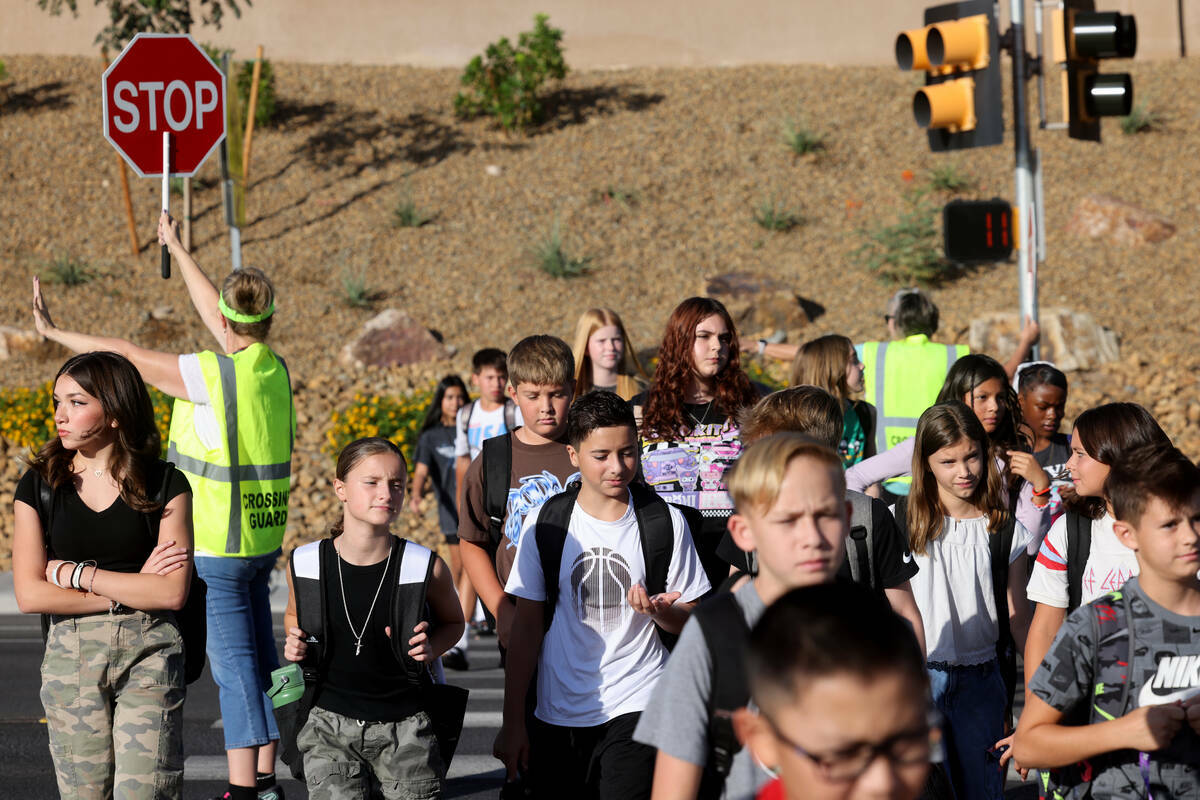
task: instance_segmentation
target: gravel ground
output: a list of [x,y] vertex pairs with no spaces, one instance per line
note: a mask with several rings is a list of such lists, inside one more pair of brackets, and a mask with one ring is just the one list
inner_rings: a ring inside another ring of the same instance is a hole
[[[951,163],[975,182],[973,196],[1012,196],[1012,152],[1008,146],[932,155],[908,108],[915,78],[891,69],[812,66],[625,70],[572,74],[552,97],[550,121],[528,137],[508,137],[482,121],[459,123],[449,111],[459,75],[453,70],[274,64],[281,107],[277,125],[255,133],[243,261],[266,270],[279,288],[281,312],[272,338],[297,377],[301,428],[290,538],[311,534],[329,510],[329,461],[318,453],[329,412],[358,390],[398,391],[451,369],[465,370],[470,351],[542,331],[568,336],[581,310],[603,304],[620,310],[636,346],[653,345],[672,306],[699,290],[704,276],[738,270],[771,273],[827,309],[802,335],[841,332],[858,341],[882,335],[881,311],[890,291],[852,257],[866,227],[896,217],[910,169],[920,185],[932,166]],[[1043,149],[1049,257],[1041,272],[1041,304],[1088,310],[1120,335],[1123,360],[1092,373],[1073,373],[1068,416],[1103,400],[1132,399],[1146,404],[1190,455],[1200,455],[1200,320],[1195,309],[1200,243],[1194,187],[1200,178],[1200,59],[1130,64],[1139,101],[1165,118],[1160,131],[1127,137],[1109,120],[1102,145],[1069,140],[1062,131],[1034,132],[1034,145]],[[184,351],[210,346],[178,280],[161,282],[153,233],[159,183],[130,176],[144,250],[131,258],[120,202],[118,156],[101,135],[99,60],[6,55],[9,99],[0,108],[0,271],[7,289],[0,297],[0,324],[30,329],[28,279],[60,255],[83,259],[97,276],[81,288],[48,287],[51,307],[61,325],[126,337],[155,348]],[[336,363],[341,345],[373,312],[346,307],[343,278],[359,275],[378,297],[375,308],[402,307],[459,350],[451,362],[355,373]],[[1164,243],[1131,250],[1075,237],[1063,231],[1077,200],[1094,192],[1110,193],[1173,219],[1179,232]],[[1016,275],[1011,263],[974,271],[936,290],[944,340],[964,341],[972,315],[1017,306]],[[230,264],[213,159],[201,171],[194,200],[196,258],[216,277]],[[528,251],[558,220],[571,253],[591,258],[591,274],[576,280],[551,279],[531,265]],[[60,357],[15,356],[0,374],[0,386],[31,384],[52,375]],[[781,144],[781,124],[789,116],[826,135],[826,148],[814,156],[796,158]],[[769,198],[800,212],[805,223],[788,233],[766,233],[751,220],[754,207]],[[435,219],[420,229],[393,229],[391,212],[406,189]],[[630,196],[627,205],[599,197],[609,190]],[[148,310],[171,308],[165,319],[149,319]],[[0,550],[9,522],[0,515]]]

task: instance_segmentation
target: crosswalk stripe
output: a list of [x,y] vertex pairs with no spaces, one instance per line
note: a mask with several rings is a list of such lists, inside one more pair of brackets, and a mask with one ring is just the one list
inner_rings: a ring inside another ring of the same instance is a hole
[[[501,711],[469,711],[465,714],[464,727],[492,728],[498,728],[503,722]],[[477,694],[481,697],[503,698],[503,689],[480,689]],[[218,718],[211,724],[210,728],[216,730],[223,730],[223,718]],[[472,696],[476,696],[473,691]]]
[[[448,779],[475,777],[503,777],[503,766],[498,760],[489,755],[457,754],[451,764]],[[226,780],[228,773],[228,763],[225,756],[207,756],[196,755],[185,758],[185,780],[194,781],[217,781]],[[281,776],[290,776],[289,768],[281,761],[276,763],[276,773]]]

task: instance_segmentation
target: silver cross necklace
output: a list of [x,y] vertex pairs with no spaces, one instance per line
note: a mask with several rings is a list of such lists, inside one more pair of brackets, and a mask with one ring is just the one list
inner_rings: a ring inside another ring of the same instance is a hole
[[344,578],[342,572],[342,558],[335,545],[335,552],[338,556],[339,585],[343,607],[348,625],[355,640],[355,657],[360,654],[362,647],[362,640],[368,628],[370,619],[388,572],[392,550],[390,546],[385,566],[362,628],[361,632],[355,630],[354,626],[349,613],[344,590]]

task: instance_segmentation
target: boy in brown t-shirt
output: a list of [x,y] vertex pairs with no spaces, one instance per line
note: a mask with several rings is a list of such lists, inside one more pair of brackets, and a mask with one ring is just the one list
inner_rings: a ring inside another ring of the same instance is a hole
[[[579,473],[570,461],[565,442],[566,416],[574,388],[574,358],[568,344],[553,336],[536,335],[521,340],[508,355],[509,393],[520,409],[525,424],[512,433],[487,441],[479,457],[472,462],[465,476],[459,528],[461,560],[479,597],[495,617],[498,638],[503,654],[511,628],[516,606],[503,590],[514,560],[525,516],[548,498],[562,491]],[[487,507],[486,477],[506,460],[510,461],[505,500],[495,525]]]

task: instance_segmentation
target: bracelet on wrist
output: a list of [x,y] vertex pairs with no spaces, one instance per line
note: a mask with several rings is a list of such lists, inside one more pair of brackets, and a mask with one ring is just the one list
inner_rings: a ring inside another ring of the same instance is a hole
[[62,588],[68,588],[61,583],[59,579],[59,574],[63,566],[70,564],[74,565],[77,562],[62,560],[59,563],[51,574],[50,579],[51,583],[57,587]]
[[98,571],[98,566],[94,563],[90,566],[92,566],[93,571],[91,575],[87,592],[90,594],[94,594],[94,583],[96,575]]
[[1049,495],[1053,487],[1049,485],[1044,489],[1039,491],[1037,490],[1032,491],[1032,497],[1040,497]]
[[766,339],[759,339],[757,343],[757,355],[761,356],[764,354],[766,347],[768,343]]

